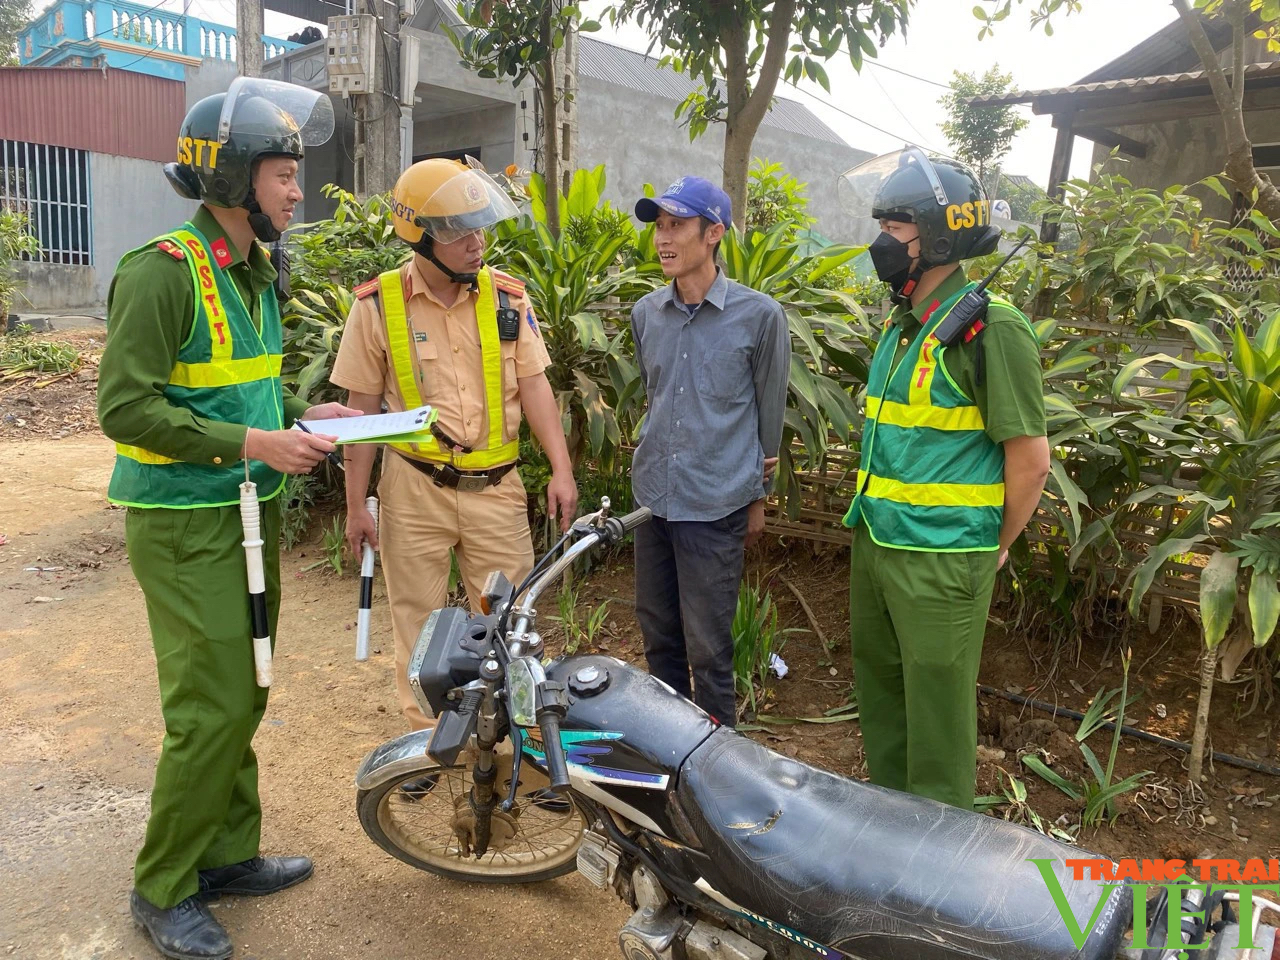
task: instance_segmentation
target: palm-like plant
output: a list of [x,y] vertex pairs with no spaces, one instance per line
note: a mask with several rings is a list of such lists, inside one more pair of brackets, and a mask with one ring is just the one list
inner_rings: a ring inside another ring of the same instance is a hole
[[605,470],[611,469],[618,450],[631,439],[643,408],[643,394],[628,322],[616,316],[609,322],[607,304],[637,300],[661,282],[660,267],[639,254],[644,241],[629,219],[600,198],[605,186],[604,167],[577,171],[559,205],[564,226],[558,240],[545,223],[545,184],[536,174],[528,184],[531,214],[497,225],[489,259],[524,280],[552,363],[546,374],[558,401],[574,466],[589,456]]
[[[1121,395],[1138,371],[1157,361],[1190,371],[1191,385],[1176,418],[1160,436],[1173,457],[1201,468],[1197,491],[1181,496],[1189,510],[1131,575],[1130,610],[1135,611],[1156,576],[1168,561],[1202,543],[1218,550],[1200,575],[1200,612],[1206,655],[1202,663],[1200,698],[1190,766],[1192,781],[1198,783],[1215,669],[1221,645],[1237,612],[1239,617],[1233,655],[1237,662],[1250,645],[1263,646],[1273,637],[1280,614],[1280,594],[1276,580],[1280,565],[1280,516],[1280,438],[1275,431],[1275,417],[1280,411],[1280,315],[1277,311],[1251,336],[1239,319],[1232,324],[1229,344],[1224,344],[1207,326],[1189,321],[1171,320],[1189,332],[1197,347],[1194,361],[1159,354],[1133,360],[1118,373],[1113,390],[1117,397],[1140,406],[1145,400]],[[1250,570],[1247,592],[1244,571]]]
[[[865,384],[871,337],[865,324],[866,314],[850,293],[816,287],[817,281],[848,262],[863,249],[836,245],[812,254],[802,254],[799,241],[787,240],[788,224],[781,223],[764,233],[727,232],[721,248],[726,276],[778,300],[786,314],[792,341],[788,402],[775,491],[791,516],[797,516],[801,505],[798,470],[819,468],[825,459],[832,431],[842,443],[850,444],[857,413],[851,391],[836,378],[839,371],[853,376],[856,384]],[[792,449],[798,439],[804,451],[798,464]]]

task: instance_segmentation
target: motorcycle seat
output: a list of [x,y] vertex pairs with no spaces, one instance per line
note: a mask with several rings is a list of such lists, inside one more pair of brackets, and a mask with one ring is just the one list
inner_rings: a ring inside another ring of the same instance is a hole
[[1112,960],[1131,919],[1132,897],[1129,888],[1112,889],[1092,933],[1078,951],[1045,882],[1031,858],[1049,858],[1078,924],[1085,927],[1104,892],[1097,880],[1075,881],[1062,860],[1091,856],[1021,826],[922,798],[841,777],[780,755],[731,730],[721,729],[690,755],[681,769],[677,799],[706,854],[703,879],[724,899],[816,942],[866,960],[979,958],[989,960]]

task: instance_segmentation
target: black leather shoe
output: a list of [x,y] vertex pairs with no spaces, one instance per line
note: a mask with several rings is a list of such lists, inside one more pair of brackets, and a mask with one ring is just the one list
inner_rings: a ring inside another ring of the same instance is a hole
[[304,881],[312,875],[313,863],[308,857],[284,857],[272,856],[255,858],[240,863],[199,872],[200,898],[204,900],[212,900],[224,895],[264,896],[286,889]]
[[233,944],[223,927],[213,917],[206,906],[195,895],[168,909],[158,908],[133,891],[130,896],[130,908],[134,924],[147,932],[157,949],[167,957],[177,960],[226,960],[232,956]]

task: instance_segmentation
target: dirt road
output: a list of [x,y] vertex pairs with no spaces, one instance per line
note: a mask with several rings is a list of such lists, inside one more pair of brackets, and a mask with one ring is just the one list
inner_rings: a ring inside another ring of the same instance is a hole
[[[142,839],[162,725],[143,601],[123,553],[123,514],[108,507],[103,496],[113,460],[109,443],[82,435],[61,440],[0,441],[0,772],[0,957],[110,960],[159,956],[131,924],[126,903],[134,854]],[[224,901],[213,906],[245,960],[447,957],[474,960],[511,956],[515,944],[522,960],[602,960],[618,956],[615,937],[627,911],[575,875],[529,888],[474,887],[413,871],[368,842],[355,819],[353,773],[365,751],[401,731],[391,675],[391,647],[385,599],[375,603],[374,656],[364,665],[352,661],[356,581],[300,571],[315,558],[287,557],[275,687],[255,745],[261,762],[265,852],[307,853],[317,862],[314,880],[272,898]]]

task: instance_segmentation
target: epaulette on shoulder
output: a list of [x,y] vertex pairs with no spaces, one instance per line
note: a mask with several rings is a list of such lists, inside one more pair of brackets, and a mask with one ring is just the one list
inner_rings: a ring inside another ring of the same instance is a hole
[[519,298],[523,298],[525,294],[525,284],[516,278],[495,269],[490,268],[496,288]]
[[186,259],[186,254],[180,245],[170,240],[164,239],[157,241],[156,246],[159,250],[176,260],[180,261]]
[[378,292],[380,284],[378,278],[375,278],[355,287],[352,292],[357,299],[364,299]]

